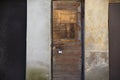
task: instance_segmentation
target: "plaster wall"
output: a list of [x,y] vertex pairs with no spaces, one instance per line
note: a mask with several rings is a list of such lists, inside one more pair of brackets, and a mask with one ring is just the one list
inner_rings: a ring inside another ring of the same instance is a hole
[[[27,71],[26,76],[27,74],[27,80],[30,80],[29,75],[30,72],[28,72],[32,70],[39,69],[36,71],[42,70],[40,71],[45,72],[45,76],[50,78],[50,74],[51,58],[51,50],[50,46],[51,42],[51,13],[50,15],[51,11],[51,0],[27,0],[27,62],[26,60],[27,64]],[[37,76],[37,73],[36,74]]]
[[108,45],[109,47],[108,42],[108,6],[109,0],[85,0],[85,76],[86,80],[110,80],[108,79],[109,77],[109,68],[108,66],[109,64]]

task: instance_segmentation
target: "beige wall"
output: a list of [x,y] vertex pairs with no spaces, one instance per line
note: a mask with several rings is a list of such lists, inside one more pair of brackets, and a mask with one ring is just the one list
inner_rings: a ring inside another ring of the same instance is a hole
[[108,80],[109,73],[108,70],[108,61],[109,63],[108,58],[108,5],[109,1],[107,0],[85,0],[85,68],[86,80]]
[[108,35],[108,0],[86,0],[85,5],[85,33],[86,31],[85,36],[85,45],[87,50],[107,50],[108,46],[108,37],[107,39]]

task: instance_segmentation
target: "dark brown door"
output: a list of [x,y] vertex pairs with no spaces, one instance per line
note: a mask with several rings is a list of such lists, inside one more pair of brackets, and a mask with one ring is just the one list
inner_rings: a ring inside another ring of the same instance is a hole
[[110,80],[120,80],[120,2],[119,4],[117,3],[113,3],[109,5],[109,37],[110,45],[109,43],[110,49],[109,47],[110,51],[109,49],[110,53]]
[[53,39],[53,45],[52,50],[53,48],[52,65],[52,69],[53,75],[52,73],[53,80],[81,80],[81,21],[80,19],[81,15],[80,6],[81,6],[80,2],[72,1],[53,1],[53,24],[52,29]]

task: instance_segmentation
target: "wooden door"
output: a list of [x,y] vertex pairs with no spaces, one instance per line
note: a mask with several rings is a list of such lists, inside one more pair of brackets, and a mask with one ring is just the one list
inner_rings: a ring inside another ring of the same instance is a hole
[[52,65],[52,76],[53,80],[81,80],[81,48],[81,23],[80,19],[81,13],[80,9],[81,7],[80,2],[72,1],[53,1],[53,20],[52,33],[53,37],[52,44],[53,42],[52,50],[53,48]]

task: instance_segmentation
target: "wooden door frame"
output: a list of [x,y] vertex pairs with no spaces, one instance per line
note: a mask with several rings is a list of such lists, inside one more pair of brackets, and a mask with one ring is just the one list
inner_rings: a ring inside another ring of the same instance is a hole
[[[80,65],[82,65],[81,69],[81,73],[82,75],[81,80],[85,80],[85,61],[84,63],[85,59],[84,61],[85,57],[84,54],[85,56],[84,52],[85,54],[84,43],[84,36],[85,32],[84,28],[85,24],[85,0],[80,0],[81,2],[81,45],[82,49],[81,47],[82,52],[81,50],[82,54],[81,52],[82,58],[82,64]],[[49,79],[53,80],[53,48],[52,50],[53,44],[53,0],[51,0],[51,78]]]

